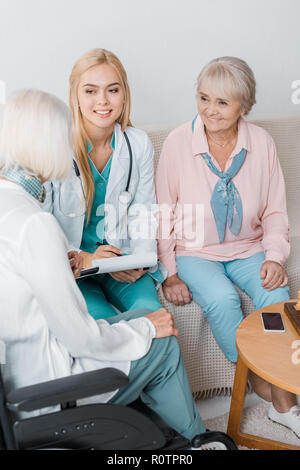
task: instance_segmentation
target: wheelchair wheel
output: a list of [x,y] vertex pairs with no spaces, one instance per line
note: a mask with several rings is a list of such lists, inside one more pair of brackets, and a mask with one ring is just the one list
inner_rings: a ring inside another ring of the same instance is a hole
[[238,450],[238,448],[233,440],[226,434],[222,432],[216,431],[207,431],[206,433],[200,434],[194,438],[191,442],[192,449],[199,450]]

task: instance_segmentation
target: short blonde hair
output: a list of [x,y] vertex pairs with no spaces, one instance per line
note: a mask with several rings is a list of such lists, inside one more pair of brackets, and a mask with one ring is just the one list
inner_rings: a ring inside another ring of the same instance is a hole
[[256,102],[256,81],[252,70],[244,60],[234,57],[226,56],[212,60],[203,68],[198,77],[197,82],[197,92],[199,92],[200,87],[205,84],[210,90],[214,90],[214,93],[220,94],[220,97],[230,97],[239,101],[243,107],[245,115],[249,113]]
[[78,101],[78,87],[81,75],[90,68],[97,65],[107,64],[113,67],[119,75],[121,84],[124,94],[124,107],[122,112],[117,121],[121,126],[123,132],[127,126],[132,126],[130,119],[131,99],[130,90],[126,72],[122,64],[115,54],[107,50],[99,48],[95,48],[87,52],[77,60],[73,67],[69,80],[70,89],[69,92],[69,102],[73,120],[73,129],[74,149],[78,161],[83,182],[87,205],[89,221],[94,195],[94,183],[92,174],[88,160],[87,145],[88,136],[84,127],[82,116]]
[[25,168],[35,175],[39,175],[45,179],[61,180],[66,178],[71,170],[72,160],[71,127],[70,113],[67,105],[53,95],[39,90],[25,89],[13,93],[8,99],[4,107],[3,117],[0,132],[0,168],[5,169],[18,166]]

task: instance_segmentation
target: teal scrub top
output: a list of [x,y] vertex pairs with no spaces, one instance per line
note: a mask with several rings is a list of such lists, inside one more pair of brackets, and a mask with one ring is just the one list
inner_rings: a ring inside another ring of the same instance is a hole
[[[114,153],[113,153],[101,173],[98,171],[90,157],[89,158],[89,164],[91,169],[94,182],[95,192],[93,203],[91,211],[91,215],[89,223],[87,224],[85,219],[83,234],[80,249],[84,251],[93,253],[97,247],[97,242],[104,244],[108,244],[104,237],[104,217],[105,213],[104,208],[107,186],[109,178],[112,160]],[[115,134],[113,134],[111,145],[114,151],[115,149]],[[92,149],[91,143],[87,142],[87,152],[90,153]]]
[[[105,213],[104,208],[107,185],[109,178],[112,160],[114,155],[115,145],[115,133],[113,133],[111,144],[114,152],[100,174],[91,159],[89,157],[89,163],[92,173],[94,181],[95,192],[89,224],[87,225],[85,219],[83,234],[80,249],[87,252],[93,253],[97,247],[97,242],[104,244],[108,244],[104,236],[105,233],[104,228],[104,219]],[[151,276],[154,280],[160,283],[164,280],[159,268],[154,272],[148,272],[147,274]],[[87,152],[90,153],[92,149],[91,143],[87,142]]]

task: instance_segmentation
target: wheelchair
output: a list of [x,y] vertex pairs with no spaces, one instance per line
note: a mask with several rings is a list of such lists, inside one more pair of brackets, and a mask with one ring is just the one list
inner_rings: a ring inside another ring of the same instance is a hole
[[[0,449],[7,450],[135,450],[187,450],[191,448],[198,448],[212,442],[221,442],[226,450],[237,450],[237,446],[227,434],[219,432],[206,432],[196,437],[190,442],[170,427],[154,412],[139,399],[129,405],[121,405],[106,403],[78,405],[76,401],[118,389],[127,385],[129,381],[128,377],[118,369],[107,368],[70,376],[17,389],[9,392],[6,397],[0,367]],[[13,419],[17,412],[30,412],[54,406],[56,411],[23,419]]]

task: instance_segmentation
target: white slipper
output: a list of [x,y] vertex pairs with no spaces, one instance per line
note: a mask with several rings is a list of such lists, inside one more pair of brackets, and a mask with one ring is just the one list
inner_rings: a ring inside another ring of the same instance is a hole
[[271,403],[268,413],[268,418],[275,422],[285,426],[290,429],[296,434],[299,439],[300,437],[300,406],[296,405],[290,408],[289,412],[282,413],[278,412]]

